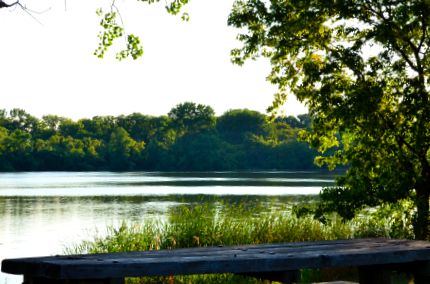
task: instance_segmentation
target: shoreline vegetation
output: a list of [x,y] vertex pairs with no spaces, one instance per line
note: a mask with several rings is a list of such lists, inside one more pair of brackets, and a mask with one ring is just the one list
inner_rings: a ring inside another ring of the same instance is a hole
[[21,109],[13,109],[8,112],[0,109],[0,172],[27,171],[226,171],[249,170],[313,170],[317,169],[313,162],[318,153],[306,144],[297,140],[300,131],[310,128],[311,122],[310,116],[305,114],[294,117],[278,117],[270,122],[267,116],[256,111],[245,109],[229,110],[217,118],[213,109],[209,106],[187,102],[175,106],[167,115],[156,117],[135,113],[125,116],[97,116],[90,119],[81,119],[77,121],[54,115],[47,115],[39,119]]
[[[226,204],[221,201],[212,203],[194,203],[175,207],[170,213],[166,220],[144,220],[138,224],[124,222],[117,227],[111,226],[107,228],[105,232],[96,233],[91,239],[72,246],[64,251],[68,254],[118,252],[151,250],[228,245],[236,245],[341,239],[379,237],[413,239],[412,215],[413,207],[409,201],[402,201],[395,204],[364,210],[351,220],[345,221],[335,214],[324,220],[318,220],[302,208],[313,207],[317,198],[302,203],[292,204],[286,204],[284,208],[279,208],[268,210],[265,206],[253,207],[246,203],[234,204]],[[127,283],[268,283],[261,280],[229,274],[219,275],[199,275],[168,277],[148,277],[127,279]],[[303,283],[332,280],[336,278],[344,280],[354,280],[357,276],[357,271],[349,269],[329,269],[327,270],[305,270],[301,271]]]

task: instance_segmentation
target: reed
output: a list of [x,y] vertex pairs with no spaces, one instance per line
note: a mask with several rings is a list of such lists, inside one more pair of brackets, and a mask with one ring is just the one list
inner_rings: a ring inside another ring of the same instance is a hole
[[[334,214],[326,224],[316,220],[310,214],[298,217],[289,209],[273,211],[257,210],[258,214],[244,204],[239,204],[232,206],[216,203],[206,203],[198,205],[178,206],[171,211],[167,220],[157,220],[143,221],[139,224],[133,224],[124,222],[118,227],[109,226],[105,233],[96,235],[92,240],[85,241],[68,249],[66,253],[94,253],[151,250],[206,246],[253,244],[340,239],[347,239],[357,237],[412,237],[411,228],[408,220],[401,213],[405,205],[393,208],[382,207],[377,210],[367,210],[352,220],[344,222]],[[265,283],[260,280],[228,274],[219,275],[201,275],[170,277],[150,277],[127,279],[127,283]],[[302,275],[306,282],[325,280],[321,271],[313,272],[303,271]],[[399,218],[404,221],[399,223]]]

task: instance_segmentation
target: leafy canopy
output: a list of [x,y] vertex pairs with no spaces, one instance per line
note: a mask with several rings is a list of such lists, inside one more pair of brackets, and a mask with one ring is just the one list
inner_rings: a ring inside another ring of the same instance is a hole
[[195,133],[201,131],[205,130],[209,130],[215,127],[216,121],[215,113],[212,107],[206,105],[193,103],[194,102],[185,102],[180,104],[179,104],[170,110],[167,116],[171,119],[173,127],[175,128],[180,136],[186,133],[191,132]]
[[306,103],[313,118],[313,130],[301,136],[323,153],[330,150],[330,154],[323,155],[315,161],[332,169],[337,165],[348,165],[349,169],[345,176],[339,180],[337,188],[325,189],[322,194],[326,209],[336,210],[349,219],[360,208],[366,205],[376,205],[405,198],[413,198],[418,209],[416,224],[416,236],[421,238],[428,233],[428,219],[430,183],[430,114],[429,92],[430,44],[430,1],[366,0],[236,0],[228,23],[242,30],[238,38],[243,43],[242,47],[232,51],[233,63],[242,64],[245,60],[266,57],[273,64],[268,79],[279,87],[273,105],[268,109],[273,111],[286,101],[288,93],[294,93],[299,100]]

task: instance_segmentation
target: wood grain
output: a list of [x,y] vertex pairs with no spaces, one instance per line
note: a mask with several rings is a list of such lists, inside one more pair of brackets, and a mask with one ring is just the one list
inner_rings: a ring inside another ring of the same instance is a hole
[[430,262],[430,242],[421,241],[379,239],[357,239],[353,240],[326,241],[222,247],[206,247],[170,250],[84,255],[39,257],[31,258],[9,259],[3,260],[1,270],[6,273],[26,275],[27,278],[67,279],[100,279],[119,278],[138,276],[161,276],[214,273],[262,274],[269,272],[296,271],[305,268],[345,267],[352,266],[356,267],[383,266],[409,264],[418,264],[407,267],[418,267],[424,263]]

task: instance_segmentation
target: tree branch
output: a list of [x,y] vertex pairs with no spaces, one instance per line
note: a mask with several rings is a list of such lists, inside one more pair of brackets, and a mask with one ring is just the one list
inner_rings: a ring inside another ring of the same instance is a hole
[[8,4],[6,3],[2,0],[0,0],[0,9],[3,8],[8,8],[19,4],[19,1],[13,2],[15,3]]
[[[367,5],[362,6],[383,22],[387,24],[391,27],[393,39],[390,43],[395,50],[400,53],[400,55],[408,64],[410,68],[420,74],[420,65],[421,61],[419,55],[419,48],[416,46],[414,44],[409,37],[407,37],[399,26],[390,19],[390,14],[387,18],[384,14],[382,10],[382,6],[379,6],[379,11],[373,8],[370,2],[368,2]],[[413,61],[408,55],[396,41],[396,38],[398,38],[411,48],[413,54],[416,61],[417,61],[415,65]],[[392,13],[391,9],[388,10]]]

